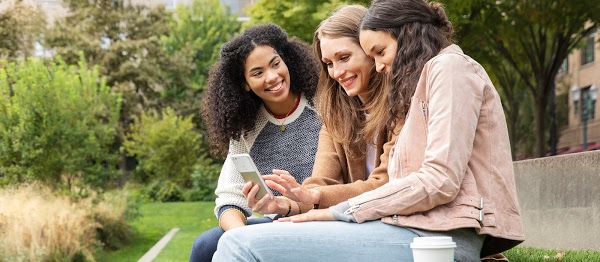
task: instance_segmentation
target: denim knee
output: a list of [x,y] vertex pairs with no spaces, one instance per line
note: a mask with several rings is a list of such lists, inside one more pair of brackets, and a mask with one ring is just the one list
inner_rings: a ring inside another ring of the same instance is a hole
[[217,226],[204,232],[194,240],[190,257],[190,262],[198,262],[211,261],[213,255],[217,248],[218,241],[224,232],[222,228]]

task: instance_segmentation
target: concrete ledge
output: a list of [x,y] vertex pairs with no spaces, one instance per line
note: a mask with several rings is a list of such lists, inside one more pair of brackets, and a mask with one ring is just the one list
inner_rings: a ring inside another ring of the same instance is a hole
[[522,246],[550,249],[578,249],[600,251],[600,151],[588,152],[514,162],[516,183],[526,239]]
[[155,259],[162,250],[171,239],[179,230],[179,228],[173,228],[162,238],[148,251],[137,261],[140,262],[150,262]]

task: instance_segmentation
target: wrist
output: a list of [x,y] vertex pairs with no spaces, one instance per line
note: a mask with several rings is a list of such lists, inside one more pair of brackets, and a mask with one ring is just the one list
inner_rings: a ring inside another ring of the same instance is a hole
[[284,216],[282,217],[286,217],[290,215],[292,210],[292,204],[290,199],[284,197],[283,199],[285,202],[282,215]]
[[312,204],[314,209],[318,209],[320,203],[321,197],[321,192],[318,190],[314,188],[312,188],[311,191],[312,200],[311,203]]
[[219,225],[222,228],[226,231],[233,228],[245,226],[247,223],[247,219],[244,213],[238,209],[236,208],[231,208],[224,210],[220,215],[218,219]]

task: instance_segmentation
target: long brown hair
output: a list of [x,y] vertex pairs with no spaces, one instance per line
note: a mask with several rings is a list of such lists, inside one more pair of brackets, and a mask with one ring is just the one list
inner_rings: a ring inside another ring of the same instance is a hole
[[[364,158],[366,151],[366,145],[373,142],[377,130],[364,130],[367,121],[365,117],[365,110],[369,111],[375,104],[386,103],[385,91],[381,88],[383,76],[376,73],[374,63],[370,69],[371,73],[367,87],[368,101],[363,105],[358,97],[349,97],[340,84],[329,76],[326,63],[321,63],[321,70],[317,92],[316,106],[323,123],[334,140],[349,149],[351,157]],[[368,10],[362,5],[346,5],[341,7],[334,13],[320,24],[313,37],[313,50],[318,59],[322,58],[321,47],[321,37],[334,38],[351,37],[358,46],[358,29],[361,18]],[[377,126],[381,128],[381,123]]]
[[374,1],[363,18],[359,30],[369,30],[389,33],[397,42],[398,46],[396,55],[392,65],[392,74],[390,80],[390,90],[388,96],[388,102],[393,105],[387,114],[388,109],[380,107],[374,111],[377,116],[371,116],[385,121],[389,128],[395,127],[405,116],[407,112],[418,81],[425,64],[444,48],[453,43],[453,28],[451,23],[448,19],[442,5],[434,2],[429,3],[423,0],[388,0],[384,1]]

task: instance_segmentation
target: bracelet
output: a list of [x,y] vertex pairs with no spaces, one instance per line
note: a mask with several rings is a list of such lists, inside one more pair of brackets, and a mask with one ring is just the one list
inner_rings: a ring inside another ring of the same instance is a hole
[[288,204],[288,210],[287,214],[286,214],[282,217],[287,217],[291,212],[291,201],[287,198],[283,198]]
[[298,206],[298,211],[299,213],[297,214],[302,214],[301,206],[300,203],[299,203],[295,201]]
[[221,228],[221,216],[228,211],[233,210],[237,211],[238,212],[242,215],[243,218],[244,216],[244,224],[247,225],[247,218],[245,214],[243,212],[236,208],[229,208],[227,209],[221,213],[221,214],[218,219],[219,221],[219,225]]

